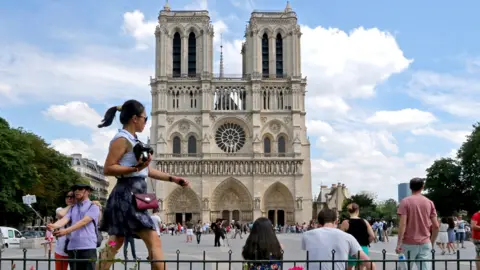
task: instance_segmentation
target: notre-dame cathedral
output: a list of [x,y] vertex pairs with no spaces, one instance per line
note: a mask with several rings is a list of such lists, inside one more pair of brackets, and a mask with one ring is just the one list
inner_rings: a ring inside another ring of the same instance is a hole
[[280,225],[308,221],[312,218],[312,200],[310,146],[306,131],[306,114],[305,105],[306,79],[302,77],[300,45],[301,33],[296,14],[287,3],[286,9],[275,12],[252,12],[241,51],[243,62],[242,73],[237,76],[224,76],[223,71],[223,60],[220,54],[220,74],[213,73],[214,59],[214,49],[213,44],[214,30],[207,10],[174,11],[167,3],[160,12],[156,29],[155,77],[151,78],[152,112],[151,144],[155,150],[155,164],[160,170],[187,178],[191,183],[191,188],[183,188],[171,183],[149,180],[149,188],[155,192],[160,199],[162,220],[166,222],[179,222],[191,219],[207,222],[220,218],[247,222],[263,216]]

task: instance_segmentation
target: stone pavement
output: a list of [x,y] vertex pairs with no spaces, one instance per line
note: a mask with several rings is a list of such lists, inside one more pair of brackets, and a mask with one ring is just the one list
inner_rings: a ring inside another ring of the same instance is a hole
[[[200,244],[192,243],[185,243],[186,237],[185,235],[172,236],[168,235],[162,235],[163,245],[167,260],[192,260],[198,262],[188,263],[184,263],[168,262],[168,270],[179,269],[204,269],[208,270],[212,269],[225,270],[223,269],[242,270],[241,263],[221,263],[203,262],[203,260],[221,260],[228,261],[230,256],[232,260],[242,260],[241,251],[246,238],[240,239],[229,239],[230,247],[213,247],[213,235],[203,235],[202,240]],[[301,234],[278,234],[278,238],[283,245],[285,251],[284,260],[306,260],[306,253],[301,250]],[[373,243],[370,251],[372,260],[382,260],[383,257],[382,250],[387,250],[385,255],[387,260],[395,260],[397,257],[394,251],[396,242],[396,238],[391,238],[389,243]],[[435,270],[458,269],[462,270],[471,269],[475,269],[474,264],[471,268],[468,262],[455,263],[451,262],[446,264],[446,261],[437,261],[435,265]],[[472,242],[466,242],[466,249],[461,249],[461,259],[469,260],[474,258],[475,254],[474,248]],[[24,253],[19,249],[12,248],[7,250],[2,255],[3,258],[22,258]],[[142,259],[146,258],[148,254],[144,244],[141,240],[136,240],[136,244],[137,256]],[[43,249],[33,249],[28,251],[27,258],[35,260],[39,259],[44,259],[44,253]],[[30,266],[34,266],[38,270],[48,270],[48,262],[39,262],[37,267],[35,261],[31,261],[26,263],[26,269],[30,270]],[[377,269],[386,269],[391,270],[395,269],[395,263],[377,263]],[[135,265],[129,262],[126,266],[120,263],[115,263],[115,269],[129,269]],[[442,260],[455,259],[457,255],[436,255],[436,260]],[[2,261],[0,270],[11,269],[11,261]],[[14,261],[17,270],[24,269],[22,261]],[[139,269],[150,269],[150,265],[146,263],[141,263]],[[121,250],[117,256],[119,259],[123,259],[123,250]],[[292,264],[285,264],[283,269],[288,269]],[[54,269],[54,263],[51,261],[51,269]],[[131,254],[129,250],[128,256],[131,258]],[[439,254],[439,249],[437,248],[437,254]],[[305,265],[300,262],[299,265]],[[231,249],[232,253],[228,254]]]

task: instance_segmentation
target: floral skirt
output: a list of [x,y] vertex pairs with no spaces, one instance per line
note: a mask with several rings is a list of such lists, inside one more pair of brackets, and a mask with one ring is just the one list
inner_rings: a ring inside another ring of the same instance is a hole
[[125,178],[119,178],[108,199],[103,215],[100,230],[108,233],[109,235],[126,237],[131,236],[139,238],[135,233],[146,229],[155,230],[155,226],[147,210],[141,211],[137,210],[133,202],[133,198],[132,193],[137,194],[143,194],[147,193],[147,184],[144,177],[129,177]]

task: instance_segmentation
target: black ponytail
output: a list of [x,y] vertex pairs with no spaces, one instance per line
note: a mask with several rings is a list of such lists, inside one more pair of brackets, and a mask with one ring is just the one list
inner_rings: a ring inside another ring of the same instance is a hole
[[102,123],[98,125],[98,129],[99,128],[107,127],[111,125],[115,117],[116,113],[118,110],[117,106],[115,106],[110,108],[106,111],[103,121],[102,119]]
[[143,104],[136,100],[128,100],[121,106],[116,106],[109,108],[106,112],[101,124],[98,125],[99,128],[106,127],[111,125],[115,117],[117,111],[121,111],[120,117],[120,121],[123,125],[127,125],[130,120],[133,116],[141,116],[145,109]]

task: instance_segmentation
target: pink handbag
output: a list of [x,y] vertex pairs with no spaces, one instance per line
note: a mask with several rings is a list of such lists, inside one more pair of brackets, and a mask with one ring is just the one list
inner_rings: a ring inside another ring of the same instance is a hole
[[159,206],[158,201],[155,194],[151,193],[146,193],[148,194],[133,194],[135,204],[137,209],[142,211],[144,210],[153,209],[157,209]]

